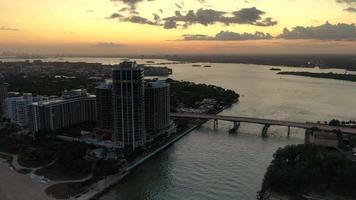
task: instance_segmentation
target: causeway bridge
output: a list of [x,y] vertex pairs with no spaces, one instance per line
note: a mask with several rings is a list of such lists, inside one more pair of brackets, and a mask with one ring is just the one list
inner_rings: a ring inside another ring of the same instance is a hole
[[322,131],[335,133],[339,133],[349,135],[356,135],[356,129],[352,128],[336,126],[332,126],[325,124],[315,123],[311,123],[307,122],[305,123],[288,121],[256,118],[245,117],[231,116],[217,115],[211,114],[189,113],[172,113],[169,115],[173,118],[180,118],[197,119],[210,120],[214,120],[214,128],[218,127],[218,120],[233,122],[233,128],[229,131],[233,132],[237,131],[241,123],[248,123],[264,125],[262,132],[262,137],[267,137],[268,128],[271,126],[281,126],[288,127],[288,137],[290,134],[290,129],[291,127],[295,128],[299,128],[307,130],[318,131]]

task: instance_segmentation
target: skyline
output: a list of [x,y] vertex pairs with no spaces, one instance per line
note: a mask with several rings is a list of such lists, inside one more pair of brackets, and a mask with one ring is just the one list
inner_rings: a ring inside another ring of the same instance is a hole
[[1,14],[0,12],[0,51],[13,51],[18,53],[57,54],[173,54],[199,53],[204,54],[237,54],[270,53],[350,53],[356,50],[356,0],[317,0],[312,2],[305,0],[295,0],[291,1],[277,0],[266,2],[258,0],[249,1],[237,0],[227,0],[223,3],[210,0],[175,1],[171,0],[107,0],[89,1],[81,0],[75,1],[65,0],[60,2],[48,1],[20,0],[15,2],[8,0],[0,1]]

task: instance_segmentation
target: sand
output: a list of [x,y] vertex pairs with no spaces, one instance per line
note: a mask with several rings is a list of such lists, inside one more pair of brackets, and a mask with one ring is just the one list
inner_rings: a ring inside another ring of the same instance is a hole
[[9,169],[6,163],[5,164],[1,158],[0,160],[0,199],[3,200],[52,200],[52,198],[48,197],[45,192],[46,184],[32,182],[30,175],[23,175]]

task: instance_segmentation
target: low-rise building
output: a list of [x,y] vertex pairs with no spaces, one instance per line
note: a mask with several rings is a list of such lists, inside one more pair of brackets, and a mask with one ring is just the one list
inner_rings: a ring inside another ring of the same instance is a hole
[[332,133],[323,131],[320,131],[306,130],[305,139],[305,143],[308,144],[312,144],[320,146],[337,148],[339,145],[339,141],[336,133]]

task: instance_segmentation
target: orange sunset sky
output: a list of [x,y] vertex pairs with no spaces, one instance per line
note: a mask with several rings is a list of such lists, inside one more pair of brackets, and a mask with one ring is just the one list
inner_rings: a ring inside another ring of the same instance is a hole
[[54,54],[58,53],[89,54],[173,54],[202,53],[213,54],[278,53],[356,53],[356,20],[356,0],[228,0],[63,0],[59,1],[49,0],[0,0],[0,51],[11,51],[25,53],[37,53]]

